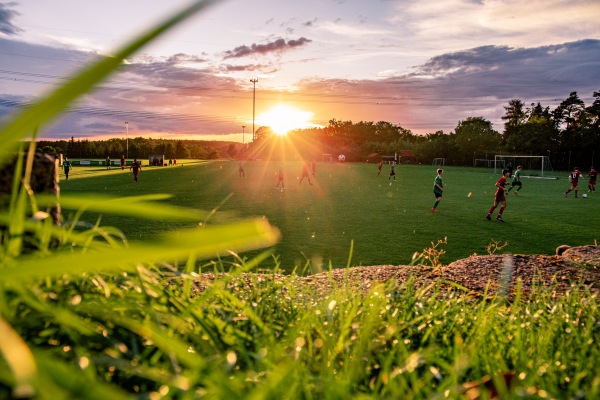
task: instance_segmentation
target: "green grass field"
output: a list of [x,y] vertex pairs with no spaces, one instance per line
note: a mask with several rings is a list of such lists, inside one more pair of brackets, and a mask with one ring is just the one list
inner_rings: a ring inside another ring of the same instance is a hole
[[[177,167],[144,167],[138,184],[134,183],[130,171],[114,168],[108,171],[100,167],[74,167],[69,181],[65,181],[61,170],[61,190],[63,194],[96,193],[114,196],[128,196],[155,193],[172,193],[171,204],[205,210],[217,209],[207,223],[220,223],[243,217],[263,216],[281,231],[281,240],[274,250],[284,269],[302,268],[309,260],[313,268],[327,267],[330,261],[334,268],[347,266],[353,244],[351,265],[408,264],[414,254],[447,237],[447,243],[439,247],[447,253],[440,259],[444,264],[475,254],[488,254],[488,245],[495,243],[509,245],[498,251],[520,254],[553,254],[557,246],[563,244],[576,245],[593,244],[599,237],[594,222],[600,219],[599,193],[575,199],[572,192],[566,200],[562,194],[569,186],[566,176],[558,180],[524,179],[520,196],[509,194],[504,224],[494,220],[490,222],[484,218],[492,203],[497,178],[490,169],[446,167],[444,175],[445,193],[436,215],[430,211],[434,200],[432,188],[436,168],[431,166],[399,165],[395,182],[388,180],[389,166],[384,166],[381,176],[377,176],[377,165],[352,163],[318,163],[313,187],[306,180],[300,185],[301,162],[285,162],[285,191],[277,190],[275,172],[282,163],[258,161],[244,163],[246,179],[238,178],[238,163],[234,161],[216,161],[206,162],[182,160]],[[144,240],[152,237],[156,232],[190,226],[182,223],[166,223],[103,215],[101,224],[118,227],[131,240]],[[93,223],[98,215],[85,214],[83,219]],[[587,179],[580,184],[580,195],[587,191]]]

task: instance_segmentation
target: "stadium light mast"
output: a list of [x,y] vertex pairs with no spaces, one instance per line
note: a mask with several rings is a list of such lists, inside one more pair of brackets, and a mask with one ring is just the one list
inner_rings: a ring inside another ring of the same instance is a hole
[[253,127],[252,132],[253,142],[255,139],[255,99],[256,83],[258,82],[258,78],[256,76],[255,78],[251,78],[250,81],[251,82],[253,83]]
[[127,160],[129,158],[128,155],[128,121],[125,121],[126,133],[126,156]]
[[242,159],[244,159],[244,155],[245,139],[244,140],[245,136],[245,127],[247,126],[243,125],[242,127],[243,133],[243,140],[242,145],[243,143],[242,150]]

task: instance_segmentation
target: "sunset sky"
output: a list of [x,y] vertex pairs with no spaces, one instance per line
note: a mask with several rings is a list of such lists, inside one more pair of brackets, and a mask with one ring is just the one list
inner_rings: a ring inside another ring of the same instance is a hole
[[[590,106],[594,91],[600,91],[600,0],[426,0],[299,0],[231,0],[220,2],[193,17],[127,61],[122,70],[98,89],[74,105],[72,110],[42,132],[43,138],[98,138],[125,137],[125,120],[131,137],[191,138],[248,141],[251,137],[253,114],[253,83],[249,80],[256,77],[256,128],[266,125],[279,129],[327,125],[330,120],[353,121],[387,121],[417,133],[452,132],[462,119],[481,116],[491,121],[497,131],[503,131],[501,117],[509,100],[518,98],[526,104],[537,103],[554,108],[574,91]],[[162,18],[188,4],[190,0],[90,0],[20,0],[0,3],[0,118],[4,118],[59,84],[64,78],[98,56],[106,55]]]

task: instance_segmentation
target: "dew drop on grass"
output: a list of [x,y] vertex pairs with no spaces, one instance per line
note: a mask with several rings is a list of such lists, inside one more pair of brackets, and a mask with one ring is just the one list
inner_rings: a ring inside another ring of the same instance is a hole
[[70,303],[72,305],[76,305],[80,304],[82,299],[81,295],[76,295],[71,298]]
[[84,356],[79,359],[79,367],[82,369],[86,369],[89,365],[89,360],[88,358]]
[[226,357],[227,359],[228,366],[232,367],[237,361],[237,356],[235,352],[232,351],[228,353]]

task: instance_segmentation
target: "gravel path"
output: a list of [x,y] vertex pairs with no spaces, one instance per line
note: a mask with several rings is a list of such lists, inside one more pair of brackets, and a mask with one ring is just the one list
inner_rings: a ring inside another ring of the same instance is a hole
[[[290,276],[275,274],[242,274],[230,283],[239,289],[249,286],[260,285],[264,282],[273,280],[291,285],[308,286],[319,295],[325,294],[334,287],[346,281],[350,282],[358,288],[369,289],[373,283],[394,280],[400,284],[407,282],[411,278],[415,286],[422,287],[435,282],[439,282],[448,287],[463,286],[470,294],[477,295],[487,293],[491,295],[503,291],[513,293],[520,280],[523,294],[529,294],[533,287],[550,286],[556,282],[555,293],[562,294],[573,286],[584,285],[595,291],[600,291],[600,246],[583,246],[561,249],[561,255],[504,255],[472,256],[438,268],[420,265],[414,266],[401,266],[385,265],[339,269],[307,276]],[[202,291],[216,278],[211,272],[199,275],[195,285],[197,290]],[[222,278],[227,274],[217,274]]]

